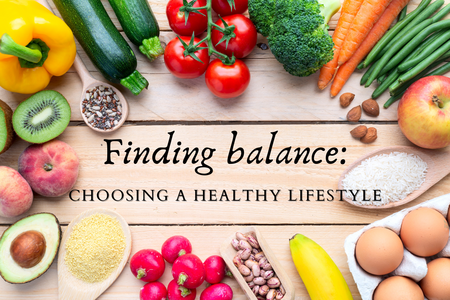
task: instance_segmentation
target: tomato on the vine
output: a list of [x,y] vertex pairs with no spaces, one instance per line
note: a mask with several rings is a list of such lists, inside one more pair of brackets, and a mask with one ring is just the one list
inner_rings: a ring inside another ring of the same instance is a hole
[[210,64],[206,72],[205,77],[206,84],[212,93],[218,97],[223,98],[231,98],[236,97],[244,93],[250,82],[250,73],[248,68],[243,61],[237,59],[233,65],[225,65],[220,59],[215,59]]
[[234,0],[234,2],[235,8],[232,9],[228,1],[229,0],[212,0],[212,7],[214,11],[218,14],[222,16],[226,16],[234,14],[241,14],[245,12],[248,8],[248,0]]
[[[164,59],[165,64],[169,71],[175,76],[181,78],[195,78],[201,76],[206,70],[209,64],[210,56],[209,58],[208,49],[204,49],[198,50],[193,53],[201,62],[189,55],[185,55],[185,46],[180,41],[178,36],[170,41],[165,50]],[[188,45],[190,44],[191,37],[179,37]],[[200,38],[194,38],[193,43],[196,44],[200,42]],[[203,42],[198,46],[203,47],[207,47],[207,43]]]
[[[170,0],[167,5],[166,10],[166,14],[168,19],[169,25],[173,31],[177,34],[181,36],[192,36],[192,33],[195,32],[195,36],[202,34],[207,28],[208,23],[207,14],[207,10],[198,10],[201,14],[193,12],[189,12],[187,23],[185,17],[185,12],[179,10],[183,5],[183,0]],[[189,1],[192,7],[202,7],[207,5],[207,0],[197,0],[193,5],[191,4],[194,0]]]
[[225,35],[217,29],[212,30],[211,37],[212,42],[217,51],[225,54],[230,57],[234,54],[235,58],[243,58],[250,54],[255,46],[257,41],[257,31],[250,19],[240,14],[237,14],[223,17],[223,21],[220,19],[215,23],[222,28],[226,28],[223,22],[224,20],[228,27],[234,25],[235,27],[234,31],[235,37],[229,39],[228,46],[226,40],[224,40],[219,44],[218,44]]

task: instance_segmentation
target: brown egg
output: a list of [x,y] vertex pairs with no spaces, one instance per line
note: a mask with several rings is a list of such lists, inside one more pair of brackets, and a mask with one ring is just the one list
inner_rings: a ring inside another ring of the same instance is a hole
[[444,216],[435,209],[422,207],[414,210],[408,213],[403,220],[401,229],[400,236],[406,248],[412,253],[418,256],[425,257],[434,255],[440,252],[447,244],[449,237],[449,226],[447,221]]
[[373,300],[424,300],[424,295],[421,289],[417,283],[409,278],[401,276],[394,276],[386,279],[381,282],[376,289],[374,293]]
[[428,270],[427,274],[419,284],[428,300],[450,300],[450,258],[438,258],[428,263]]
[[393,232],[393,231],[383,227],[376,227],[366,231],[362,234],[357,242],[355,252],[358,263],[366,272],[376,275],[385,275],[395,270],[401,264],[403,257],[403,245],[398,235]]

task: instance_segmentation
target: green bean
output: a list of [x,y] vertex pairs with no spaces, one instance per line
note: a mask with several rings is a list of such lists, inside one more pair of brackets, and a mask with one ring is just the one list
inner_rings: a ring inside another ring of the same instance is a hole
[[[419,47],[415,47],[415,49],[404,58],[404,53],[400,54],[398,53],[384,66],[380,72],[380,74],[384,74],[388,72],[399,64],[414,58],[421,53],[422,50],[439,38],[444,34],[445,34],[446,30],[440,30],[429,36],[423,41],[420,43]],[[401,61],[403,58],[403,62]]]
[[386,74],[384,74],[382,75],[377,78],[377,82],[379,85],[383,83],[387,78],[389,76]]
[[[409,86],[414,82],[423,77],[437,75],[443,75],[448,72],[450,71],[450,62],[446,63],[440,67],[429,73],[424,76],[418,76],[414,78],[410,81],[407,82],[410,84],[405,84],[405,86],[400,90],[402,91],[393,96],[384,104],[384,108],[388,108],[389,106],[401,98]],[[440,63],[443,61],[439,62]]]
[[399,15],[398,16],[398,22],[402,21],[406,16],[407,12],[407,4],[401,11]]
[[[372,82],[379,74],[384,65],[388,62],[391,57],[401,49],[401,48],[415,37],[417,37],[423,30],[423,29],[428,27],[432,22],[431,18],[423,21],[418,25],[416,26],[415,30],[411,30],[405,35],[399,38],[395,44],[380,58],[379,62],[370,75],[367,81],[365,86],[368,87],[367,83]],[[423,36],[418,42],[422,41],[424,38]],[[412,51],[414,48],[409,49]],[[421,32],[418,34],[416,33]]]
[[360,85],[365,85],[369,77],[373,71],[376,67],[378,63],[378,60],[377,62],[373,63],[370,67],[361,78]]
[[450,41],[447,41],[447,42],[421,62],[417,65],[405,73],[401,75],[398,79],[398,83],[404,82],[412,78],[425,69],[446,52],[450,50]]
[[447,16],[448,13],[450,13],[450,4],[447,4],[445,7],[440,10],[431,18],[434,21],[432,22],[436,22],[440,20],[446,16]]
[[372,63],[378,56],[379,54],[394,37],[406,26],[414,19],[427,7],[431,0],[422,0],[418,7],[416,9],[406,16],[406,18],[396,24],[380,39],[367,56],[364,62],[364,67],[366,67]]
[[385,90],[389,88],[389,85],[393,83],[398,78],[400,74],[396,68],[394,71],[390,73],[388,77],[384,80],[384,82],[377,87],[374,92],[373,92],[371,97],[374,99],[378,98]]
[[364,60],[362,61],[358,64],[357,69],[361,70],[361,69],[365,68],[364,65]]
[[450,39],[450,31],[447,31],[441,36],[437,39],[431,43],[419,54],[415,57],[410,59],[403,62],[397,67],[400,72],[403,72],[412,67],[418,64],[422,61],[424,60],[434,52],[443,44]]
[[[380,52],[385,49],[389,42],[395,37],[414,19],[420,15],[432,0],[422,0],[418,7],[414,11],[407,15],[403,21],[399,22],[395,25],[380,39],[367,56],[364,62],[364,66],[366,67],[368,66],[379,57]],[[429,15],[423,19],[422,20],[426,19]]]

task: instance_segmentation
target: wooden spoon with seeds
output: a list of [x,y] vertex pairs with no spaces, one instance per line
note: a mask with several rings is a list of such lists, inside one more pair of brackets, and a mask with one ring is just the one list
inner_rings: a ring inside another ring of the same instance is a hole
[[[97,298],[115,281],[122,271],[128,260],[131,252],[132,241],[130,229],[126,221],[116,212],[108,209],[98,208],[85,211],[72,220],[68,227],[65,231],[62,238],[58,255],[58,292],[60,300],[92,300]],[[73,230],[73,227],[83,219],[94,214],[105,214],[116,218],[119,222],[125,236],[126,247],[121,260],[118,266],[106,280],[95,283],[87,283],[73,276],[69,270],[65,262],[66,248],[66,244],[69,237]]]
[[402,152],[415,155],[421,158],[427,165],[427,171],[424,183],[416,190],[403,199],[395,202],[391,202],[387,204],[378,206],[376,205],[361,205],[357,202],[347,197],[345,193],[343,193],[343,200],[351,204],[362,208],[375,209],[382,209],[396,207],[405,204],[414,200],[443,178],[450,173],[450,165],[448,162],[450,155],[450,151],[440,150],[427,150],[416,147],[404,146],[392,146],[388,147],[384,147],[369,153],[361,157],[351,164],[342,174],[339,179],[338,188],[340,190],[344,189],[342,181],[348,173],[356,167],[360,165],[362,161],[366,160],[367,158],[382,154],[389,154],[395,152]]
[[[112,132],[116,130],[123,125],[126,120],[128,116],[128,103],[126,99],[123,95],[118,89],[111,85],[102,81],[96,79],[92,77],[82,61],[78,54],[77,54],[73,65],[81,80],[83,86],[81,95],[80,100],[80,111],[83,119],[86,124],[92,129],[96,131],[105,133]],[[96,128],[89,123],[87,118],[83,112],[83,108],[82,104],[85,99],[86,95],[86,91],[97,86],[103,86],[112,89],[117,95],[122,106],[122,116],[120,120],[117,125],[110,129],[105,130]],[[52,11],[46,0],[35,0],[39,3],[44,6],[51,11]]]

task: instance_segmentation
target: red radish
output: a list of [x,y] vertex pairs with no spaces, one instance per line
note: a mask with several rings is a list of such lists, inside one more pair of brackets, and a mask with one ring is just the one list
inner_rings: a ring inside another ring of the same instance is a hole
[[203,282],[205,277],[205,273],[203,264],[201,260],[197,256],[193,254],[187,254],[177,258],[172,267],[172,272],[173,278],[177,281],[178,285],[183,286],[189,289],[194,289],[200,286]]
[[146,284],[141,288],[140,293],[140,300],[166,300],[167,295],[167,291],[165,287],[162,283],[158,282],[151,282]]
[[207,258],[204,263],[205,273],[205,279],[208,283],[213,284],[214,284],[218,283],[222,281],[226,274],[226,265],[222,257],[215,255],[214,255]]
[[170,263],[173,264],[176,259],[180,256],[186,254],[190,254],[192,251],[192,247],[190,241],[186,238],[182,236],[176,235],[178,236],[173,236],[166,240],[162,246],[161,253],[165,260]]
[[130,261],[130,268],[133,274],[136,278],[141,280],[145,282],[152,282],[157,280],[161,277],[164,272],[165,268],[165,264],[164,260],[162,256],[158,251],[150,249],[143,249],[134,254]]
[[223,283],[218,283],[220,284],[215,284],[208,287],[201,293],[200,300],[231,300],[233,297],[233,292],[231,288],[227,284]]
[[188,289],[182,286],[179,286],[175,280],[173,280],[169,283],[168,288],[168,299],[171,300],[195,300],[196,296],[196,289]]

